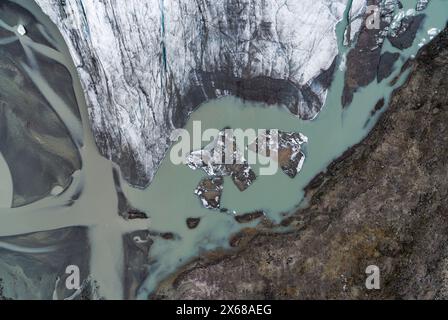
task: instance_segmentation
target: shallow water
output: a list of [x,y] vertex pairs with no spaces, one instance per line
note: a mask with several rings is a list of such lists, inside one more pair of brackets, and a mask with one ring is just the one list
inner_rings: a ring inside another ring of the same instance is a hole
[[[10,209],[12,194],[9,170],[0,157],[0,213],[0,236],[10,236],[75,226],[88,226],[90,230],[91,253],[89,274],[98,282],[101,295],[107,298],[123,298],[123,249],[122,236],[133,231],[150,229],[159,232],[172,232],[175,236],[174,240],[167,240],[154,236],[150,254],[151,262],[147,278],[139,289],[138,298],[144,298],[156,288],[157,284],[187,262],[204,252],[220,248],[228,248],[229,236],[245,227],[257,225],[257,221],[242,225],[236,222],[232,212],[240,214],[262,209],[270,219],[277,222],[293,212],[303,199],[305,186],[332,161],[365,137],[374,125],[381,112],[370,118],[370,113],[377,101],[384,97],[387,103],[390,93],[406,79],[405,73],[393,88],[387,84],[395,77],[406,60],[417,52],[421,38],[429,39],[427,31],[433,28],[443,29],[446,23],[447,0],[432,0],[426,12],[429,17],[419,32],[412,48],[403,51],[395,72],[379,84],[375,82],[356,93],[350,107],[342,109],[341,98],[345,74],[338,67],[323,110],[313,121],[302,121],[281,107],[270,107],[257,103],[248,103],[232,97],[223,98],[205,103],[192,114],[185,128],[192,133],[192,121],[201,121],[203,130],[210,128],[222,129],[227,126],[234,128],[275,129],[301,132],[309,138],[306,147],[306,160],[302,169],[295,179],[291,179],[280,170],[274,176],[259,176],[253,185],[243,192],[239,191],[229,179],[225,180],[221,206],[230,209],[230,214],[203,208],[193,191],[204,174],[199,171],[194,171],[183,165],[174,165],[167,156],[162,163],[151,185],[145,190],[136,189],[122,182],[124,191],[132,205],[148,213],[149,220],[125,221],[117,214],[117,198],[112,177],[112,164],[98,155],[88,123],[87,110],[78,78],[65,44],[55,28],[33,3],[26,1],[15,1],[27,8],[41,21],[48,33],[55,39],[57,51],[36,43],[26,36],[20,40],[29,52],[38,52],[67,66],[74,80],[73,84],[81,113],[82,124],[74,118],[65,104],[51,88],[36,66],[26,65],[27,73],[67,126],[76,144],[80,147],[83,164],[82,170],[74,174],[72,186],[59,196],[51,196],[25,207]],[[346,22],[340,22],[336,31],[339,40],[341,56],[349,49],[342,46],[342,37]],[[190,217],[200,217],[201,221],[196,229],[189,230],[185,220]],[[72,196],[80,192],[80,197],[71,206],[67,206]],[[416,1],[407,1],[405,9],[415,6]],[[386,44],[383,50],[397,51]]]
[[5,160],[1,153],[0,154],[0,175],[1,179],[0,188],[0,208],[9,208],[11,205],[11,201],[13,194],[12,190],[13,188],[12,182],[10,174],[8,165]]

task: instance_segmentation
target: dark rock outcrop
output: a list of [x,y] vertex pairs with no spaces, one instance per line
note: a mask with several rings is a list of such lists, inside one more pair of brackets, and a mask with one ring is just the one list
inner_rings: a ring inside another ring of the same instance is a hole
[[416,34],[420,27],[425,17],[424,13],[419,15],[406,17],[402,20],[398,30],[388,37],[389,40],[393,46],[401,50],[411,47],[414,41]]
[[207,178],[202,179],[194,192],[199,198],[202,204],[205,208],[212,209],[220,209],[220,201],[223,189],[223,185],[224,181],[223,177],[220,176]]
[[199,218],[187,218],[186,223],[189,229],[195,229],[199,224],[201,219]]
[[400,54],[399,53],[395,53],[385,52],[380,57],[380,59],[377,74],[377,81],[380,82],[390,76],[394,70],[394,65],[400,56]]
[[398,57],[393,56],[389,53],[381,54],[384,42],[387,38],[393,46],[401,50],[408,48],[413,44],[416,34],[426,16],[423,13],[415,16],[405,16],[400,22],[398,26],[391,25],[396,9],[399,5],[398,1],[391,0],[387,1],[375,0],[367,0],[369,6],[379,6],[379,28],[369,27],[367,23],[364,23],[359,33],[357,42],[353,49],[348,52],[346,65],[347,69],[345,76],[345,84],[343,94],[341,99],[343,106],[347,106],[352,102],[354,93],[360,88],[364,87],[373,82],[377,77],[379,82],[393,71],[391,65]]

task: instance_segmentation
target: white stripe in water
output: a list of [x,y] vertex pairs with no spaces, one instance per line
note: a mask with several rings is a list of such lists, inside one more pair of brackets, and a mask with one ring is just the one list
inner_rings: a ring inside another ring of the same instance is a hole
[[0,152],[0,182],[1,180],[0,187],[0,208],[10,208],[12,203],[13,191],[13,185],[11,176],[8,164],[6,162],[2,154]]
[[11,251],[23,253],[36,254],[47,253],[55,251],[57,248],[56,246],[42,247],[35,247],[37,248],[30,247],[26,247],[8,243],[6,242],[0,242],[0,249],[5,249]]

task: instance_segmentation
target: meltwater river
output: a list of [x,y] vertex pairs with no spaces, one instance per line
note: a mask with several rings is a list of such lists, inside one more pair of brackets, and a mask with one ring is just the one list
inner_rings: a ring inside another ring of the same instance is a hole
[[[136,292],[137,298],[146,298],[162,280],[192,259],[204,252],[229,247],[229,237],[247,226],[257,227],[258,221],[243,225],[236,222],[233,215],[261,210],[274,222],[278,222],[301,205],[304,198],[304,188],[312,179],[345,151],[362,140],[374,126],[381,112],[371,116],[372,109],[379,99],[384,98],[387,104],[392,92],[405,81],[407,74],[402,74],[400,80],[392,86],[388,83],[397,75],[402,65],[433,35],[445,27],[447,20],[448,4],[447,0],[431,0],[425,12],[427,16],[411,48],[400,52],[401,56],[392,75],[379,83],[375,81],[355,94],[352,104],[344,110],[341,105],[341,98],[344,82],[344,68],[340,67],[348,48],[343,46],[343,35],[347,21],[341,21],[336,28],[340,53],[337,70],[324,107],[318,116],[311,121],[302,121],[279,106],[267,106],[257,103],[244,102],[237,98],[229,97],[207,102],[199,107],[191,116],[185,128],[191,132],[193,121],[202,120],[202,129],[231,127],[235,128],[274,129],[301,132],[309,138],[306,147],[306,160],[301,172],[293,180],[280,171],[272,176],[262,176],[246,191],[240,192],[229,180],[225,180],[221,207],[230,208],[230,214],[204,209],[193,191],[204,174],[199,171],[194,171],[183,165],[175,165],[166,157],[149,187],[143,190],[134,188],[122,181],[123,190],[132,205],[148,214],[149,219],[127,221],[117,214],[118,201],[112,174],[113,164],[99,155],[90,129],[86,104],[76,71],[67,48],[57,29],[32,1],[13,0],[35,16],[54,41],[54,49],[36,42],[30,36],[19,34],[17,25],[9,25],[0,19],[0,28],[7,28],[16,35],[7,39],[0,39],[0,47],[12,41],[19,41],[31,57],[37,53],[66,66],[74,80],[66,86],[73,86],[82,121],[73,115],[65,103],[51,87],[37,65],[30,64],[22,66],[29,77],[64,123],[81,154],[82,168],[74,173],[71,185],[62,194],[50,196],[22,207],[12,208],[13,187],[11,167],[0,153],[0,261],[2,250],[15,250],[24,254],[42,254],[42,248],[28,248],[2,245],[2,238],[69,227],[84,226],[89,228],[90,256],[90,267],[87,273],[98,283],[101,296],[110,299],[120,299],[124,297],[123,281],[123,235],[139,230],[174,233],[173,241],[155,237],[149,253],[152,262],[148,267],[147,276]],[[196,229],[189,229],[185,222],[188,217],[198,217],[202,220]],[[12,284],[5,281],[5,294],[20,298]],[[405,1],[402,12],[415,7],[416,1]],[[386,43],[383,50],[393,52],[398,51]],[[67,205],[75,194],[81,194],[72,205]],[[8,275],[0,269],[0,278],[8,279]]]

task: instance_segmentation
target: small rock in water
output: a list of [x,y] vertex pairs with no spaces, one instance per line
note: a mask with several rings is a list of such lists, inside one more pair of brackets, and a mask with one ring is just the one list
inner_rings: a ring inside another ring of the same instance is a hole
[[143,212],[133,208],[130,208],[124,215],[125,219],[133,220],[136,219],[148,219],[148,216]]
[[203,206],[208,209],[220,209],[220,201],[222,193],[224,178],[220,177],[211,177],[202,179],[194,193],[199,197]]
[[201,219],[199,218],[188,218],[186,221],[187,225],[189,229],[195,229],[198,225],[199,224]]
[[239,215],[235,216],[235,220],[239,223],[248,223],[261,217],[264,216],[264,212],[262,211],[255,211],[257,212],[248,213],[241,215]]
[[19,26],[18,24],[17,30],[18,34],[22,36],[26,34],[26,30],[24,26],[20,24]]
[[161,237],[166,240],[174,240],[175,237],[173,233],[169,232],[165,233],[160,234]]

